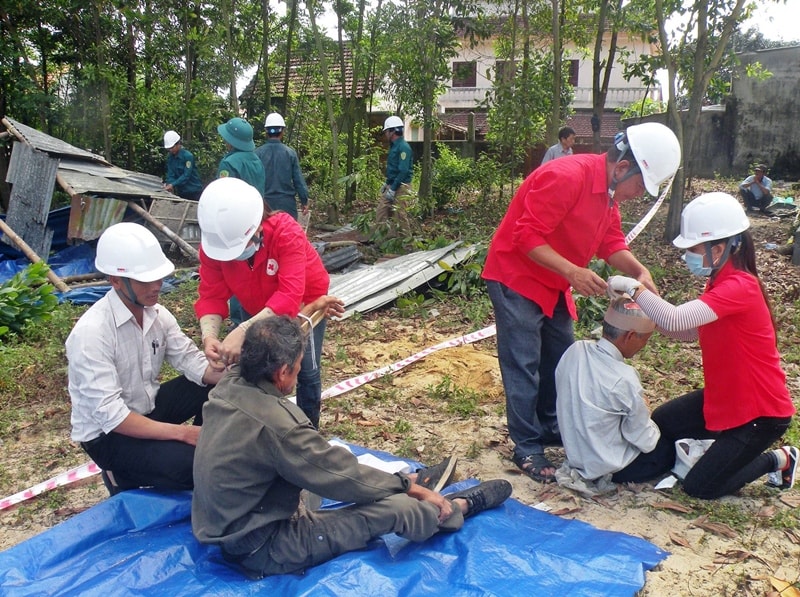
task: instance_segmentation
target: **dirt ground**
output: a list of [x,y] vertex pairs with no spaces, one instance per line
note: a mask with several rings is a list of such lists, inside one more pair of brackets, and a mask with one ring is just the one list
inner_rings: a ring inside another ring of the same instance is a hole
[[[473,344],[441,350],[395,374],[323,404],[322,432],[350,429],[365,433],[369,447],[409,455],[429,464],[450,453],[459,455],[458,478],[505,478],[513,484],[513,497],[525,504],[536,505],[564,518],[581,520],[600,528],[639,536],[671,553],[656,569],[647,573],[642,596],[706,596],[777,595],[778,578],[795,584],[800,578],[800,531],[786,513],[800,505],[800,490],[782,492],[765,488],[761,482],[753,483],[738,494],[704,505],[717,511],[742,513],[738,524],[713,523],[703,518],[708,512],[668,490],[656,491],[651,483],[619,488],[616,493],[591,500],[554,485],[543,486],[519,474],[510,460],[511,445],[506,432],[502,389],[494,341],[490,338]],[[329,326],[324,359],[326,386],[392,363],[470,330],[443,331],[436,324],[437,312],[431,312],[426,320],[407,321],[391,309]],[[8,548],[105,499],[107,493],[96,476],[57,492],[58,500],[45,495],[0,513],[0,549]],[[30,486],[87,460],[80,450],[68,441],[68,407],[51,415],[67,422],[48,434],[35,425],[0,446],[0,454],[6,463],[17,462],[20,469],[29,468]],[[441,409],[432,390],[447,376],[456,388],[471,389],[480,397],[473,411],[466,415]],[[758,264],[774,271],[770,283],[781,284],[798,275],[786,258],[764,252]],[[786,222],[764,219],[753,223],[758,244],[784,241]],[[789,371],[791,392],[797,397],[799,373],[795,367]],[[562,448],[547,448],[550,458],[559,465],[564,456]],[[42,468],[42,453],[54,454]],[[780,595],[796,595],[791,588]]]

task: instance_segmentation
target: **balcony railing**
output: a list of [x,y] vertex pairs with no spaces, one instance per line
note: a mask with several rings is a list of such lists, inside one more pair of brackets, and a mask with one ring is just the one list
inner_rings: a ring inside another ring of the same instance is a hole
[[[439,97],[438,103],[444,109],[468,109],[473,108],[485,99],[487,91],[491,88],[483,87],[459,87],[449,89]],[[612,109],[627,106],[636,101],[641,101],[646,94],[652,100],[661,101],[662,97],[660,87],[655,89],[643,87],[625,87],[623,88],[609,88],[605,104],[606,109]],[[576,87],[574,93],[572,107],[576,109],[592,109],[592,89],[587,87]]]

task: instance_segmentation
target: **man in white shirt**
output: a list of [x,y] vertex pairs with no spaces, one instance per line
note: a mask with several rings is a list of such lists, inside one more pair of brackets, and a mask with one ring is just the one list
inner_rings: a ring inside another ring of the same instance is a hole
[[[174,271],[174,265],[167,259],[154,235],[144,227],[133,223],[120,223],[108,228],[98,240],[95,267],[110,278],[111,290],[79,319],[66,341],[70,397],[72,404],[72,439],[78,442],[103,471],[104,480],[110,492],[145,486],[167,489],[191,489],[193,485],[192,470],[194,453],[202,422],[202,408],[208,397],[209,384],[215,384],[225,372],[212,369],[203,353],[180,329],[175,317],[158,302],[163,279]],[[182,375],[162,385],[157,381],[165,360]],[[195,425],[182,425],[191,418]]]
[[651,418],[638,374],[624,359],[632,357],[645,346],[656,326],[629,296],[613,300],[604,317],[602,338],[597,341],[579,341],[570,346],[563,355],[556,369],[557,415],[568,465],[588,481],[594,481],[609,474],[613,482],[646,481],[660,474],[667,460],[654,453],[661,433]]
[[560,129],[558,134],[559,142],[548,148],[542,160],[541,164],[544,164],[549,161],[562,157],[573,155],[573,150],[572,148],[575,142],[576,135],[574,130],[570,127],[566,126]]

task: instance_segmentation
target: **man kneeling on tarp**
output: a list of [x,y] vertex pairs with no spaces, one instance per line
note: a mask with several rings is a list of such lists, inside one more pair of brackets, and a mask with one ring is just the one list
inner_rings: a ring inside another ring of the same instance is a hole
[[[315,429],[301,409],[286,398],[295,386],[306,339],[297,322],[286,317],[274,317],[257,321],[247,330],[239,361],[211,393],[203,412],[204,422],[194,461],[195,488],[192,505],[192,529],[199,542],[219,544],[226,561],[240,564],[251,577],[298,572],[346,552],[363,549],[371,539],[393,532],[412,541],[424,541],[439,531],[458,531],[465,518],[501,504],[511,493],[511,485],[503,480],[489,481],[445,497],[426,487],[442,487],[433,474],[390,474],[361,464],[347,449],[330,445]],[[355,504],[348,508],[313,511],[299,508],[302,488],[323,497]]]

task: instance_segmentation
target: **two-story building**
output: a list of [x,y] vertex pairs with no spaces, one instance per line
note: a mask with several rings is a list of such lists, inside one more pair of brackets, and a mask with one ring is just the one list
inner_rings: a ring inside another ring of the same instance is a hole
[[[466,139],[469,113],[472,113],[477,142],[484,137],[488,128],[486,111],[481,106],[495,82],[506,76],[505,71],[514,65],[495,56],[496,35],[470,48],[466,43],[450,64],[452,75],[448,88],[438,99],[439,118],[444,124],[439,134],[440,138],[452,140]],[[576,130],[576,151],[591,151],[593,133],[592,128],[592,56],[568,41],[565,46],[563,68],[569,72],[569,83],[573,88],[572,113],[564,123]],[[601,142],[605,145],[609,144],[620,127],[620,115],[616,110],[648,97],[657,101],[662,101],[661,87],[645,88],[639,81],[625,81],[619,51],[611,72],[601,130]],[[622,32],[617,35],[617,45],[633,56],[653,53],[657,50],[646,41]],[[422,127],[409,120],[406,129],[406,139],[413,142],[422,140]],[[541,159],[544,148],[558,140],[547,140],[532,150],[531,160]],[[604,52],[610,44],[611,33],[607,32],[604,37]],[[548,44],[550,39],[542,38],[542,44]]]

